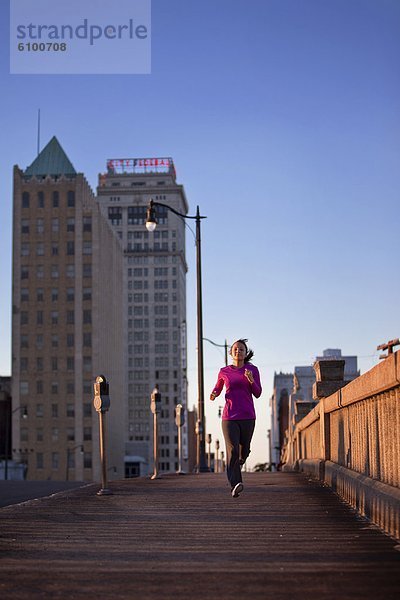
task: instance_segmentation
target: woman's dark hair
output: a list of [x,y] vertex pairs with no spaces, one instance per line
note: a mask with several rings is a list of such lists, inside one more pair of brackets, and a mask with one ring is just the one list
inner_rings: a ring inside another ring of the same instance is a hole
[[244,345],[246,349],[246,355],[244,361],[246,363],[250,362],[254,354],[253,350],[249,349],[247,345],[248,339],[246,338],[241,338],[243,339],[239,339],[232,343],[231,347],[230,352],[231,353],[233,345],[237,343],[240,343]]

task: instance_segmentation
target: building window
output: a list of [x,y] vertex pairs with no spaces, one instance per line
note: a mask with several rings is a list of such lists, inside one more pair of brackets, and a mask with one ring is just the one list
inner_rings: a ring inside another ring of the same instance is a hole
[[83,254],[86,255],[91,255],[92,253],[92,245],[90,241],[84,241],[83,244]]
[[53,218],[52,221],[52,232],[54,233],[58,233],[59,231],[59,219],[57,218]]
[[74,428],[67,428],[67,441],[75,441],[75,432]]
[[92,298],[92,289],[89,287],[84,287],[83,290],[83,300],[91,300]]
[[85,452],[84,455],[84,468],[92,468],[92,454],[88,452]]
[[37,317],[36,321],[37,325],[43,325],[43,311],[41,310],[39,311],[37,311]]
[[92,218],[88,216],[87,217],[83,217],[83,232],[91,232],[92,228]]
[[37,404],[36,407],[36,417],[41,418],[45,417],[44,416],[44,405],[42,404]]
[[43,371],[43,357],[36,357],[36,367],[37,371]]
[[52,204],[54,208],[57,208],[59,205],[59,192],[57,191],[53,191],[52,198]]
[[68,264],[66,267],[66,276],[69,278],[74,278],[75,276],[75,268],[74,264]]
[[57,325],[58,323],[58,311],[52,311],[51,314],[51,324],[53,325]]
[[92,346],[91,333],[88,333],[84,332],[83,335],[83,346],[86,347],[90,347]]
[[53,452],[52,455],[52,468],[53,470],[57,470],[59,467],[59,453],[57,452]]
[[66,298],[67,302],[71,302],[74,301],[74,288],[67,288],[66,294]]
[[57,242],[53,242],[52,245],[52,256],[58,256],[58,244]]
[[91,315],[91,310],[84,310],[83,313],[83,323],[86,324],[91,324],[92,320]]
[[27,219],[22,219],[21,222],[21,232],[22,234],[26,234],[29,233],[30,228],[29,225],[29,220]]
[[[51,384],[51,393],[54,394],[58,394],[58,382],[54,381]],[[59,414],[55,415],[58,416],[58,415]]]
[[43,442],[44,437],[43,434],[43,428],[38,428],[36,431],[36,441],[39,442]]
[[42,265],[37,265],[36,270],[36,277],[39,279],[43,279],[44,277],[44,266]]
[[70,403],[67,403],[66,408],[66,416],[69,417],[74,417],[75,415],[75,413],[74,404]]
[[[36,452],[36,468],[39,469],[43,469],[44,467],[44,457],[43,453],[39,452]],[[21,439],[22,441],[22,438]]]
[[[135,206],[133,207],[128,207],[128,224],[133,225],[144,225],[146,217],[146,206]],[[157,207],[157,220],[158,218],[158,212],[160,207]]]
[[37,202],[38,208],[44,208],[44,192],[42,191],[38,191],[37,198]]
[[22,208],[29,208],[30,200],[30,196],[28,192],[23,192],[22,197]]
[[42,243],[38,243],[36,247],[36,252],[37,256],[43,256],[44,254],[44,244]]
[[75,390],[74,382],[67,382],[67,394],[74,394]]
[[73,218],[67,218],[67,232],[74,232],[75,230],[75,218],[71,217]]
[[52,302],[54,302],[58,301],[58,288],[52,288],[51,294],[51,298]]
[[74,324],[74,311],[72,310],[68,310],[67,313],[67,324]]
[[42,394],[43,392],[43,381],[39,380],[37,380],[36,383],[36,393],[38,394]]
[[70,209],[71,208],[75,207],[75,192],[73,191],[68,191],[67,196],[67,205]]
[[21,246],[21,256],[29,256],[30,254],[30,244],[28,243],[22,243]]
[[[58,418],[58,404],[53,403],[51,406],[52,413],[52,417],[54,418]],[[57,431],[58,433],[58,430]]]
[[74,255],[74,242],[72,241],[67,241],[67,255]]
[[29,277],[29,270],[28,266],[23,265],[22,267],[21,265],[21,279],[28,279]]
[[44,299],[44,292],[43,288],[37,288],[36,293],[36,297],[37,301],[43,301]]
[[86,441],[91,441],[92,439],[92,428],[90,427],[84,427],[83,430],[83,440]]
[[51,342],[52,347],[56,348],[57,346],[58,348],[58,334],[53,334],[52,337],[52,344]]
[[83,370],[86,372],[91,372],[92,368],[92,361],[91,357],[83,357]]
[[[59,428],[52,428],[52,440],[53,442],[57,442],[59,439]],[[54,405],[52,406],[56,406],[58,405]],[[54,416],[53,414],[52,416]]]
[[38,218],[36,222],[36,230],[38,234],[43,234],[44,232],[44,221],[42,218]]
[[21,311],[20,316],[20,324],[23,325],[27,325],[28,323],[28,319],[29,315],[27,311]]
[[28,348],[29,346],[28,340],[28,336],[24,334],[25,335],[21,335],[20,340],[21,349],[22,348]]
[[74,345],[74,334],[69,333],[68,335],[67,333],[67,347],[73,347]]
[[52,357],[51,360],[51,365],[52,371],[57,371],[58,369],[58,358],[56,357]]
[[83,416],[87,418],[92,416],[92,404],[90,403],[84,403],[83,406]]
[[108,217],[111,222],[112,225],[117,226],[121,225],[122,223],[122,209],[119,207],[109,207],[108,210]]
[[74,357],[67,357],[67,370],[70,371],[74,371]]
[[83,266],[83,277],[91,277],[92,275],[92,265],[89,263],[84,263]]
[[44,343],[43,338],[43,334],[37,334],[36,337],[36,348],[39,349],[43,349]]
[[28,358],[26,357],[21,357],[20,360],[20,370],[23,371],[27,371],[28,369]]
[[51,277],[54,278],[58,278],[59,276],[59,274],[58,265],[52,265],[51,268]]

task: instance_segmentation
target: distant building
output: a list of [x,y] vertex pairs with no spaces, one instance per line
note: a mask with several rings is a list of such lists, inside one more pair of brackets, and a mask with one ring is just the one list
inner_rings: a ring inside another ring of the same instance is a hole
[[11,378],[8,376],[0,376],[0,460],[4,460],[6,457],[11,459]]
[[77,173],[57,140],[54,136],[26,170],[14,167],[12,365],[12,400],[13,404],[12,443],[13,459],[27,464],[27,479],[78,480],[91,481],[100,479],[98,417],[93,406],[93,381],[97,375],[104,374],[110,382],[111,407],[107,419],[110,477],[124,477],[124,456],[123,435],[124,409],[122,284],[123,278],[121,245],[101,211],[83,173]]
[[[290,397],[295,388],[297,399],[312,402],[312,387],[315,381],[315,373],[312,366],[296,366],[293,373],[274,373],[273,393],[270,401],[271,423],[270,446],[270,463],[274,466],[278,466],[280,462],[281,450],[284,444],[285,434],[292,416],[294,408],[290,402]],[[345,374],[344,379],[348,382],[359,376],[356,356],[342,356],[341,349],[328,349],[323,351],[323,355],[316,358],[316,360],[345,359]]]
[[[156,207],[157,226],[154,232],[147,232],[145,225],[147,208],[150,200],[160,202],[185,215],[189,212],[184,187],[176,181],[174,164],[171,158],[129,158],[107,160],[107,172],[100,175],[96,196],[102,212],[122,244],[124,255],[123,302],[124,338],[124,364],[126,399],[121,436],[125,445],[126,476],[147,475],[153,471],[153,436],[152,415],[149,408],[151,391],[157,383],[161,394],[162,408],[159,420],[159,470],[164,473],[178,470],[177,431],[175,420],[175,407],[178,403],[187,408],[186,289],[185,220],[164,207]],[[188,457],[188,418],[183,428],[183,456]],[[183,469],[188,469],[184,462]]]

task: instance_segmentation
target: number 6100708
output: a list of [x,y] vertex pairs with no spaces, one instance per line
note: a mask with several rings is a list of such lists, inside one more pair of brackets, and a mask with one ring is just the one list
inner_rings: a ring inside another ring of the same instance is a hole
[[31,42],[25,43],[18,43],[18,51],[39,52],[43,52],[56,51],[54,52],[62,51],[62,52],[67,50],[67,44],[63,42],[64,43],[52,42],[39,42],[41,43],[35,42],[31,43]]

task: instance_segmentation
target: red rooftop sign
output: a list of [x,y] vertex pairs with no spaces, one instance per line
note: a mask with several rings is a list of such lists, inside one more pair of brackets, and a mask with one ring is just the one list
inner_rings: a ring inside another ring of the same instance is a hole
[[107,159],[107,169],[108,173],[122,174],[125,173],[144,173],[149,172],[166,173],[174,169],[173,161],[172,158],[126,158],[122,159]]

